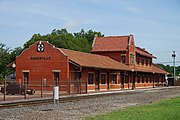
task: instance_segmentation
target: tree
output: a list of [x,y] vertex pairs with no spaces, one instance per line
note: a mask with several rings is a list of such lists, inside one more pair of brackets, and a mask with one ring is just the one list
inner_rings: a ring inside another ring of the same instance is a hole
[[[169,65],[167,65],[159,64],[159,66],[171,74],[173,74],[174,67]],[[177,66],[176,69],[176,75],[179,75],[180,73],[180,66]]]
[[7,74],[9,70],[8,71],[7,65],[10,61],[10,56],[9,51],[10,53],[10,48],[6,47],[7,46],[1,43],[0,44],[0,77],[1,81],[2,79],[5,75],[6,74]]
[[37,41],[41,41],[40,40],[42,41],[42,36],[38,33],[39,34],[34,34],[31,39],[27,41],[24,45],[24,49],[28,48],[28,47]]
[[10,51],[10,62],[11,62],[15,61],[16,57],[21,54],[21,53],[23,50],[23,48],[19,47],[18,47],[13,50],[12,51],[11,53]]
[[34,34],[31,39],[24,44],[24,48],[27,48],[32,44],[37,41],[47,41],[52,44],[56,46],[56,47],[69,49],[79,51],[86,52],[90,52],[94,37],[97,33],[98,36],[105,36],[99,32],[94,31],[90,30],[86,32],[85,31],[84,29],[81,29],[81,31],[76,33],[70,33],[65,29],[58,30],[54,29],[50,34],[42,35],[38,34]]
[[81,29],[81,31],[76,33],[74,33],[74,36],[77,38],[84,38],[85,37],[88,41],[90,45],[92,45],[95,35],[99,36],[100,37],[104,36],[104,35],[100,33],[102,32],[98,32],[91,30],[91,29],[86,32],[85,33],[84,29]]
[[6,74],[10,72],[10,70],[7,65],[14,61],[15,61],[16,57],[17,56],[21,53],[23,49],[20,47],[18,47],[13,50],[12,51],[9,47],[5,47],[7,46],[1,43],[0,44],[0,80],[2,80],[4,78]]
[[10,48],[6,47],[7,46],[1,43],[0,44],[0,78],[2,79],[9,71],[7,65],[14,61],[15,61],[16,57],[17,56],[25,49],[27,48],[34,43],[38,41],[47,41],[56,46],[56,47],[69,49],[79,51],[86,52],[90,52],[93,41],[95,35],[101,36],[105,36],[99,32],[97,32],[92,30],[88,30],[87,32],[83,29],[80,30],[80,32],[74,33],[69,33],[66,29],[62,29],[58,30],[54,29],[50,34],[42,35],[38,34],[34,34],[30,40],[29,40],[25,43],[23,48],[19,47],[15,48],[14,50],[10,50]]

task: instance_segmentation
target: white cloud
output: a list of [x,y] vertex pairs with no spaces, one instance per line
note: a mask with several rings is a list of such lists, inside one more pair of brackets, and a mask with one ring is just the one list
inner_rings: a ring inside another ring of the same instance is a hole
[[70,29],[74,29],[80,25],[80,22],[76,20],[71,20],[65,23],[65,28]]

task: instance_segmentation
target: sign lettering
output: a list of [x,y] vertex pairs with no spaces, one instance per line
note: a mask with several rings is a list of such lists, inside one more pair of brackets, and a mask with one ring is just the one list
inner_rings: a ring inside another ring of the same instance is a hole
[[51,60],[51,57],[30,57],[30,60]]

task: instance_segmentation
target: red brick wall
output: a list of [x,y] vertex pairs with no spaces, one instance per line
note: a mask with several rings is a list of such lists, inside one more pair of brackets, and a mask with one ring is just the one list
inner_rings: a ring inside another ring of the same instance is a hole
[[[123,52],[119,51],[113,52],[108,51],[106,52],[96,52],[92,54],[104,55],[102,56],[107,56],[119,62],[121,62],[121,54],[126,54],[126,52],[121,51]],[[127,58],[126,59],[127,61]]]
[[[53,83],[54,76],[53,74],[53,70],[60,70],[60,81],[65,81],[69,79],[69,67],[68,57],[65,55],[59,50],[55,48],[50,44],[46,42],[42,42],[43,45],[44,43],[45,50],[44,48],[44,52],[37,52],[37,44],[40,42],[36,42],[27,49],[22,52],[16,59],[16,79],[18,82],[20,78],[22,82],[23,80],[23,70],[29,70],[29,83],[41,81],[44,78],[46,78],[47,82],[51,82]],[[32,60],[31,57],[42,57],[49,58],[50,56],[50,59],[48,60],[40,59],[42,60]]]
[[[152,58],[147,57],[137,54],[136,55],[136,62],[138,57],[140,59],[140,63],[139,66],[143,66],[150,67],[150,60],[152,63]],[[144,59],[144,65],[142,65],[142,59]],[[146,66],[146,60],[148,60],[148,66]],[[138,63],[135,64],[138,65]]]
[[[127,52],[125,51],[114,51],[100,52],[92,52],[93,54],[97,54],[110,57],[111,58],[119,62],[121,62],[121,56],[122,54],[126,54],[126,64],[128,64],[129,66],[130,62],[130,53],[133,53],[135,57],[133,58],[137,57],[135,55],[135,47],[134,40],[133,36],[130,36],[129,39],[128,43],[129,41],[130,43],[127,47]],[[134,59],[134,64],[136,61],[136,59]]]
[[[137,57],[135,55],[135,47],[134,40],[133,36],[130,36],[129,38],[129,42],[127,54],[126,58],[127,60],[126,64],[130,64],[130,55],[131,53],[134,54],[134,58]],[[135,59],[134,59],[134,63],[135,63]]]

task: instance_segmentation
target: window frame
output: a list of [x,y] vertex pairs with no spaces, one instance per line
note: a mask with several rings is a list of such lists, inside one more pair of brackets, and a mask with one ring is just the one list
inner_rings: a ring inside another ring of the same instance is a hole
[[[93,85],[94,83],[94,73],[92,72],[88,72],[88,85]],[[90,76],[89,75],[92,75],[90,79]],[[90,80],[91,78],[93,80]]]
[[132,53],[130,53],[130,64],[134,64],[134,59],[135,55]]
[[138,56],[136,59],[136,62],[139,66],[140,64],[140,58]]
[[153,83],[153,76],[150,76],[150,83]]
[[150,67],[152,64],[152,60],[150,60],[149,63]]
[[[101,73],[101,84],[106,84],[107,82],[107,74],[105,73]],[[104,77],[103,76],[105,76],[105,80]]]
[[148,80],[149,76],[146,76],[146,83],[148,83]]
[[[121,56],[121,63],[126,64],[126,56],[127,55],[123,54]],[[123,60],[123,58],[124,58],[124,59]]]
[[24,85],[26,81],[26,84],[29,84],[29,72],[23,72],[23,77],[24,83]]
[[146,58],[145,63],[145,65],[148,66],[148,60]]
[[141,79],[140,74],[137,78],[137,83],[140,83],[140,77]]
[[[117,84],[117,74],[113,74],[111,75],[112,77],[111,76],[112,81],[112,84]],[[115,77],[115,81],[114,79]]]
[[60,72],[55,72],[57,71],[53,72],[54,85],[57,85],[55,86],[59,85],[60,77]]
[[141,64],[144,65],[145,62],[143,61],[145,61],[143,57],[141,60]]
[[144,83],[144,75],[142,75],[142,81],[140,82]]

